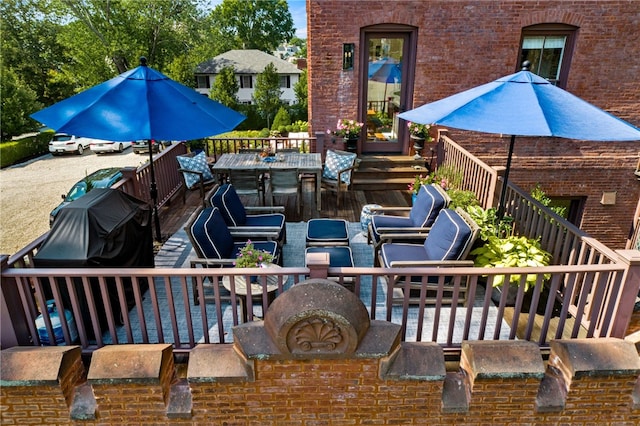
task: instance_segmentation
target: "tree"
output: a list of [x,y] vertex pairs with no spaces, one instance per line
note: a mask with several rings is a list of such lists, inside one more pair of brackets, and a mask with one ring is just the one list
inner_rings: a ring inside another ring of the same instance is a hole
[[293,89],[296,97],[297,103],[301,108],[307,109],[308,103],[308,94],[307,75],[307,71],[303,70],[299,77],[299,79],[294,85]]
[[270,119],[277,111],[281,104],[280,98],[283,92],[280,88],[280,79],[274,64],[270,63],[265,68],[263,72],[257,75],[256,83],[254,92],[253,99],[257,106],[260,113],[267,121],[267,127],[270,128]]
[[256,49],[271,53],[278,45],[291,39],[294,35],[293,19],[289,10],[286,0],[223,0],[212,12],[209,17],[212,22],[213,39],[225,47],[224,51],[232,49]]
[[301,39],[297,37],[293,37],[289,42],[289,44],[299,47],[299,51],[295,53],[294,57],[302,58],[306,58],[307,54],[307,40],[305,39]]
[[10,138],[35,129],[36,125],[35,121],[27,116],[30,113],[38,110],[43,106],[36,99],[37,97],[36,93],[24,84],[16,75],[12,70],[2,67],[2,81],[0,97],[1,99],[0,116],[1,128],[1,137],[3,141],[10,139]]
[[238,103],[237,95],[239,88],[238,83],[235,77],[235,69],[231,66],[225,66],[216,77],[210,92],[210,98],[217,101],[226,106],[237,111]]

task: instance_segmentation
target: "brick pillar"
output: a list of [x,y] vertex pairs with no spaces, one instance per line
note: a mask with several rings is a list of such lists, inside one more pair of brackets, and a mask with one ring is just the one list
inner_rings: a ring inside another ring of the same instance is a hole
[[544,374],[544,365],[538,346],[534,343],[526,341],[474,341],[462,343],[462,352],[460,367],[466,375],[470,389],[469,416],[494,420],[496,424],[506,424],[516,422],[535,421],[535,404],[539,386]]
[[60,424],[70,422],[71,405],[76,387],[84,378],[85,371],[81,358],[81,349],[77,346],[35,347],[18,346],[0,351],[0,407],[0,424],[44,424],[51,423]]
[[[106,346],[94,352],[88,374],[88,381],[92,386],[98,405],[98,415],[101,421],[132,424],[162,422],[167,422],[167,406],[169,398],[170,388],[175,379],[175,369],[171,344],[137,344]],[[136,418],[134,413],[141,417]]]
[[640,409],[634,401],[638,401],[638,376],[640,372],[640,359],[634,345],[621,339],[604,338],[600,339],[576,339],[552,341],[548,365],[549,369],[547,376],[554,379],[557,388],[554,394],[564,396],[555,405],[556,416],[547,415],[546,419],[551,422],[560,421],[568,418],[586,423],[599,424],[623,423],[636,424],[640,422]]

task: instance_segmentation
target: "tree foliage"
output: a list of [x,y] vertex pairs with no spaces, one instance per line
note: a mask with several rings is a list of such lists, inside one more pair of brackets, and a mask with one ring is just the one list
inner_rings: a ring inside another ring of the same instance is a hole
[[37,96],[35,92],[25,85],[16,75],[11,69],[2,68],[2,74],[0,119],[1,125],[2,140],[7,140],[12,136],[27,132],[34,130],[36,126],[34,121],[28,115],[31,111],[35,111],[41,108],[41,104],[36,100]]
[[270,127],[270,117],[273,117],[281,105],[281,101],[280,98],[283,92],[280,88],[280,79],[274,64],[270,63],[265,68],[263,72],[257,75],[256,83],[254,92],[253,99],[257,106],[260,113],[267,121],[267,127]]
[[236,110],[238,105],[238,99],[237,95],[239,88],[238,83],[235,77],[235,69],[231,66],[225,66],[216,77],[210,92],[210,98],[217,101],[230,108]]
[[291,39],[294,35],[293,19],[287,5],[286,0],[223,0],[213,11],[210,16],[213,25],[211,27],[215,35],[214,39],[224,45],[224,51],[234,49],[256,49],[268,52],[273,51],[278,45]]

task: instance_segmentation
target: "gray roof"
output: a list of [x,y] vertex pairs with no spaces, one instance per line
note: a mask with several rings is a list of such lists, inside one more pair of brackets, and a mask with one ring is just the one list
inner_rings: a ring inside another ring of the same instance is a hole
[[237,74],[258,74],[264,71],[264,69],[269,63],[273,63],[276,69],[279,74],[300,74],[301,72],[296,66],[288,62],[277,57],[259,50],[231,50],[226,52],[198,65],[195,71],[196,74],[217,74],[226,66],[233,66]]

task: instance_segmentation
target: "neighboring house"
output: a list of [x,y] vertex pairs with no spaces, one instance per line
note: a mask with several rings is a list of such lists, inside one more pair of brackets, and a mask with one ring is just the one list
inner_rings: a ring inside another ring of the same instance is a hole
[[273,55],[281,59],[286,60],[296,55],[300,50],[299,46],[284,44],[283,45],[279,45],[273,53]]
[[[578,3],[556,0],[534,2],[525,0],[481,1],[397,1],[391,8],[386,1],[369,1],[354,14],[354,2],[349,0],[322,1],[308,0],[308,50],[309,124],[314,133],[334,128],[338,119],[355,119],[368,124],[358,143],[358,153],[412,154],[406,123],[396,117],[398,113],[448,96],[518,71],[524,58],[534,61],[532,70],[579,97],[640,127],[640,27],[640,7],[637,1],[597,0]],[[634,220],[634,213],[640,205],[640,183],[634,174],[640,150],[640,142],[589,142],[552,138],[521,138],[516,143],[509,180],[528,192],[538,183],[551,198],[565,203],[569,208],[569,220],[611,248],[623,248]],[[505,167],[509,138],[501,135],[483,134],[449,129],[452,138],[485,162],[495,167]]]
[[299,78],[301,72],[295,65],[267,53],[257,50],[232,50],[226,52],[198,65],[195,72],[197,83],[197,92],[208,96],[217,74],[226,66],[232,66],[235,70],[239,88],[237,96],[240,103],[245,104],[252,104],[257,75],[263,72],[268,63],[273,63],[280,77],[280,87],[282,91],[281,100],[286,104],[292,104],[296,102],[295,94],[293,89]]

